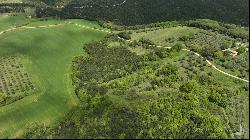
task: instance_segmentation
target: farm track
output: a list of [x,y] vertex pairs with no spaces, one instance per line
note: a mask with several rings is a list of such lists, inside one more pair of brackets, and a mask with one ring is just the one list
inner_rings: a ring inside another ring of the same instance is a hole
[[6,30],[0,32],[0,35],[4,35],[3,34],[15,31],[19,29],[37,29],[46,28],[55,27],[67,24],[70,24],[80,27],[80,28],[89,29],[102,32],[111,33],[110,31],[102,29],[94,28],[95,27],[86,26],[78,24],[75,24],[71,22],[65,22],[67,23],[53,24],[45,26],[27,26],[13,27]]
[[[223,74],[236,79],[249,83],[249,81],[238,77],[230,74],[221,70],[218,68],[208,60],[206,59],[205,59],[208,64],[217,71]],[[193,53],[197,56],[201,57],[203,59],[205,58],[203,57],[199,54],[190,50],[186,49],[182,49],[183,51],[187,51]]]
[[[221,73],[227,76],[231,77],[235,79],[249,83],[249,80],[248,80],[241,78],[238,77],[230,74],[221,70],[218,68],[208,60],[204,58],[204,57],[197,53],[187,49],[182,49],[182,51],[185,51],[193,53],[197,56],[198,56],[204,60],[211,66],[212,66],[212,68]],[[129,40],[126,40],[122,38],[118,37],[120,40],[126,41],[131,43],[133,41]],[[171,47],[156,46],[154,47],[162,48],[171,49]]]

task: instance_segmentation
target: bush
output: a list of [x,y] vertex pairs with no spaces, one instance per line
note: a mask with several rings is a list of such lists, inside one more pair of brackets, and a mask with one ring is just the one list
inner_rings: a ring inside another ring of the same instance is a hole
[[169,50],[168,49],[155,47],[155,49],[154,50],[156,55],[160,58],[165,58],[169,56],[170,54]]
[[246,52],[246,48],[245,47],[241,47],[237,49],[237,52],[240,54],[242,54]]
[[197,81],[193,80],[191,80],[181,86],[180,87],[180,91],[188,93],[194,91],[198,90],[199,87]]
[[172,48],[172,50],[180,52],[178,51],[180,51],[186,47],[183,43],[176,43]]
[[126,32],[122,32],[118,33],[118,35],[119,37],[124,39],[129,40],[131,39],[131,37],[130,33]]
[[142,38],[138,41],[145,45],[155,45],[155,43],[151,40],[146,38]]

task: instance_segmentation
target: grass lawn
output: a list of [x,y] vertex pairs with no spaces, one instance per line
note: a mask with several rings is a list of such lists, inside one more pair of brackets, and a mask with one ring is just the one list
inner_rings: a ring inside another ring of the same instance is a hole
[[[21,55],[27,57],[31,63],[25,66],[30,74],[37,80],[38,93],[28,96],[23,99],[6,106],[0,108],[0,138],[13,137],[18,137],[23,131],[26,126],[33,122],[42,122],[52,124],[63,117],[73,106],[77,105],[77,99],[74,95],[70,77],[70,72],[71,61],[74,56],[82,54],[82,45],[89,42],[102,39],[107,34],[103,32],[82,28],[69,24],[65,24],[60,26],[41,29],[24,29],[0,35],[0,56]],[[2,25],[6,26],[4,28],[12,27],[13,23],[12,20],[17,21],[17,23],[24,23],[28,21],[20,17],[0,17],[0,32],[4,29]],[[83,21],[76,21],[81,24],[88,26],[98,26],[95,22]],[[36,24],[37,24],[46,25],[45,21],[37,21]]]
[[32,22],[30,21],[36,21],[34,20],[30,19],[26,19],[26,18],[21,16],[17,16],[13,17],[15,16],[0,15],[0,32],[7,29],[11,28],[17,25],[22,25],[28,23]]
[[174,27],[162,29],[156,29],[155,31],[139,32],[140,33],[133,32],[132,36],[131,34],[132,40],[139,40],[140,38],[144,38],[149,39],[153,41],[158,45],[165,45],[167,44],[165,40],[166,38],[173,37],[177,39],[178,38],[184,35],[189,35],[193,33],[196,33],[201,30],[200,29],[189,27],[185,27],[177,26],[179,27]]

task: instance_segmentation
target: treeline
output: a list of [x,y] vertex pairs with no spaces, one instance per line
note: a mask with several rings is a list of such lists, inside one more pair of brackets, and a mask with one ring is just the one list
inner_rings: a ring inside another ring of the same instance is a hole
[[207,19],[202,19],[198,20],[194,20],[185,22],[185,25],[189,26],[194,27],[200,28],[206,30],[211,30],[215,32],[219,32],[219,33],[227,35],[232,37],[233,38],[238,38],[243,40],[244,41],[249,41],[249,28],[247,27],[242,27],[232,24],[227,24],[211,20]]
[[[120,25],[134,25],[147,24],[165,21],[175,21],[173,20],[181,21],[207,18],[227,23],[232,23],[240,25],[248,26],[249,22],[249,0],[242,0],[238,1],[234,0],[203,0],[205,1],[197,0],[132,0],[127,0],[123,5],[117,6],[112,6],[123,1],[112,0],[108,1],[104,0],[89,0],[85,1],[77,0],[73,0],[69,2],[60,0],[40,0],[38,1],[28,1],[27,3],[34,5],[36,5],[38,17],[54,16],[64,18],[81,18],[95,20],[102,20],[107,22],[110,21]],[[9,6],[13,7],[22,7],[24,4],[14,4]],[[1,12],[5,12],[6,8],[2,8]],[[58,9],[58,5],[63,5],[63,7]]]
[[170,21],[160,22],[148,24],[144,24],[140,25],[129,26],[117,25],[113,23],[103,21],[99,21],[99,23],[102,27],[111,29],[112,30],[120,31],[127,30],[137,30],[149,28],[163,28],[174,27],[182,25],[180,22],[176,21]]
[[[222,22],[214,21],[216,20],[204,19],[196,19],[198,20],[180,21],[170,21],[160,22],[148,24],[139,25],[131,26],[124,26],[116,25],[112,23],[108,22],[99,21],[99,23],[102,27],[111,29],[112,30],[120,31],[129,30],[135,30],[135,32],[143,32],[157,30],[164,28],[168,28],[180,26],[186,26],[198,28],[210,31],[228,36],[237,40],[237,41],[248,42],[249,40],[249,27],[243,27],[238,25],[232,24],[227,24]],[[185,41],[191,39],[191,37],[185,36],[181,39],[181,41]],[[223,38],[225,37],[220,36]],[[224,44],[220,45],[223,46],[223,45]]]
[[30,7],[34,8],[35,6],[33,4],[23,3],[7,3],[9,4],[0,3],[0,13],[7,13],[16,12],[20,12],[24,13],[26,11],[23,9]]

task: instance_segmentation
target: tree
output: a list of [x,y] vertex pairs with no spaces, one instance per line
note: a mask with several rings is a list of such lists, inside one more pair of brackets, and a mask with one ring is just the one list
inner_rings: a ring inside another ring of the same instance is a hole
[[241,47],[237,49],[237,52],[240,54],[242,54],[246,52],[246,48],[245,47]]
[[225,43],[221,46],[221,50],[225,50],[229,48],[230,48],[229,44]]
[[231,52],[229,51],[224,51],[223,55],[226,56],[230,56],[231,54]]
[[130,33],[126,32],[122,32],[118,33],[118,35],[119,37],[124,39],[129,40],[131,39],[131,37]]
[[27,17],[35,17],[36,15],[36,9],[34,8],[27,7],[29,8],[25,8],[24,10]]
[[188,93],[193,91],[197,90],[199,86],[196,80],[191,80],[181,86],[180,89],[180,91]]
[[224,55],[222,51],[216,51],[217,52],[214,52],[213,56],[215,57],[213,58],[219,59],[223,59]]
[[236,41],[235,40],[232,44],[231,48],[234,48],[238,46]]
[[208,49],[204,49],[202,53],[201,54],[202,56],[209,60],[212,60],[213,58],[213,52],[215,51]]
[[8,97],[8,96],[2,93],[0,93],[0,105],[5,103]]
[[184,35],[180,37],[179,40],[182,41],[189,41],[191,39],[190,35]]
[[166,42],[171,43],[175,42],[177,40],[173,37],[169,37],[165,39]]
[[174,65],[170,64],[166,64],[164,65],[157,70],[157,74],[158,76],[163,75],[167,76],[172,75],[176,75],[178,71],[178,68]]
[[146,61],[155,61],[159,59],[158,54],[157,56],[154,52],[150,52],[146,54],[145,57]]
[[183,43],[176,43],[172,48],[172,50],[174,50],[178,52],[182,50],[182,49],[186,47]]
[[202,47],[200,47],[197,45],[191,45],[193,46],[189,46],[191,47],[191,51],[198,52],[196,53],[201,53],[202,51]]
[[155,43],[151,40],[146,38],[142,38],[138,41],[141,42],[142,44],[149,45],[155,45]]
[[155,49],[155,53],[158,57],[159,55],[159,58],[167,58],[165,57],[169,56],[169,50],[168,49],[155,47],[154,51]]
[[26,133],[25,131],[24,137],[28,139],[51,139],[54,135],[54,131],[52,131],[52,129],[44,124],[45,123],[40,123],[37,122],[29,124],[26,128]]

